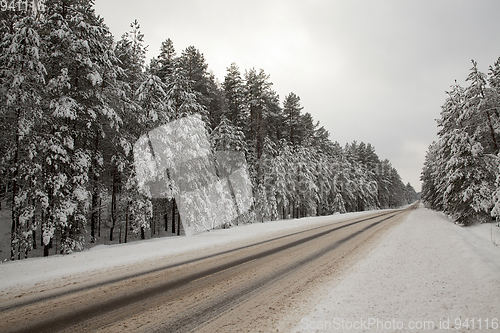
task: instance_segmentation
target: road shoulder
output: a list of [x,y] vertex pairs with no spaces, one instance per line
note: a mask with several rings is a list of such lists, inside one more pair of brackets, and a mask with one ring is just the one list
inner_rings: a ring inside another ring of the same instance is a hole
[[312,312],[303,314],[303,318],[294,318],[296,322],[295,332],[304,331],[314,332],[335,331],[375,331],[379,329],[387,331],[425,331],[432,321],[433,331],[466,330],[468,324],[469,330],[479,331],[479,324],[484,331],[492,331],[500,316],[498,312],[500,305],[500,248],[488,243],[474,238],[467,230],[455,225],[443,215],[421,207],[408,215],[405,221],[390,231],[380,244],[363,259],[352,266],[342,280],[331,285],[323,284],[320,298]]

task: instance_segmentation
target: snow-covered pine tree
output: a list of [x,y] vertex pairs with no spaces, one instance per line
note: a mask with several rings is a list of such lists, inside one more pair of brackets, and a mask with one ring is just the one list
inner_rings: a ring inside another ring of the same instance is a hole
[[[96,16],[92,1],[47,1],[45,14],[47,19],[44,25],[46,52],[45,62],[48,71],[47,102],[50,107],[48,111],[53,120],[49,131],[52,136],[60,136],[62,142],[73,142],[73,145],[65,145],[67,156],[63,163],[69,163],[69,166],[64,167],[69,186],[79,187],[77,179],[81,180],[88,176],[87,171],[92,173],[91,178],[94,184],[99,172],[102,168],[103,159],[98,147],[99,137],[104,137],[106,132],[105,128],[116,131],[123,121],[110,103],[109,87],[113,82],[116,70],[110,50],[112,43],[112,36],[100,17]],[[86,222],[84,218],[76,218],[76,214],[82,214],[83,202],[87,200],[87,196],[82,194],[71,199],[77,202],[75,210],[65,210],[70,215],[56,219],[53,212],[45,217],[52,225],[49,229],[57,227],[62,237],[63,250],[67,252],[81,245],[83,228]],[[92,161],[92,167],[88,171],[86,164],[88,160]],[[68,198],[57,198],[63,202]],[[78,166],[73,163],[84,163]]]
[[[274,176],[272,173],[272,164],[276,154],[275,144],[267,137],[265,137],[263,145],[263,150],[262,154],[257,162],[259,173],[258,173],[253,187],[256,189],[255,196],[256,197],[255,204],[255,209],[258,219],[263,222],[271,219],[271,216],[275,216],[277,214],[276,209],[276,199],[274,193],[270,193],[274,191]],[[274,197],[273,202],[274,206],[271,206],[269,199],[272,195]]]
[[210,135],[210,139],[213,147],[216,151],[238,151],[245,152],[247,151],[245,137],[243,131],[232,123],[229,119],[223,116],[218,126],[214,129]]
[[2,120],[2,134],[3,154],[2,163],[8,167],[3,170],[12,170],[9,174],[12,189],[11,260],[22,258],[20,249],[23,249],[22,257],[27,257],[30,247],[28,243],[33,243],[32,232],[36,227],[36,223],[30,226],[36,205],[36,196],[39,188],[40,166],[37,161],[38,150],[37,143],[42,139],[39,135],[38,128],[43,121],[42,102],[46,70],[40,58],[42,48],[40,34],[40,24],[31,14],[24,17],[12,17],[10,31],[5,30],[1,43],[0,62],[2,66],[0,86],[2,103],[0,109],[0,116]]
[[242,128],[249,123],[248,118],[248,113],[245,107],[244,100],[244,84],[238,66],[233,62],[227,69],[227,73],[225,77],[223,85],[224,91],[224,95],[228,110],[227,109],[226,117],[235,125]]
[[316,154],[316,168],[315,172],[316,176],[317,194],[317,216],[329,214],[329,208],[328,199],[333,187],[333,181],[334,177],[333,170],[331,167],[331,160],[328,155],[317,151]]
[[313,216],[316,215],[316,205],[318,201],[318,195],[316,159],[316,153],[312,147],[297,146],[295,152],[297,158],[296,161],[296,175],[298,194],[297,217]]
[[[159,126],[166,124],[174,118],[172,110],[169,106],[167,92],[168,87],[154,71],[145,69],[145,55],[148,47],[144,45],[144,36],[140,30],[140,25],[136,19],[130,26],[131,30],[125,33],[117,44],[115,52],[121,61],[121,66],[125,75],[123,79],[128,84],[128,94],[132,107],[127,109],[125,116],[128,121],[124,133],[127,137],[123,140],[131,147],[141,135]],[[126,189],[126,193],[112,195],[112,211],[117,212],[112,214],[113,220],[112,229],[114,229],[116,217],[120,211],[126,211],[126,215],[120,214],[120,229],[125,228],[124,239],[126,243],[128,239],[128,232],[131,228],[137,234],[140,230],[141,238],[145,239],[145,230],[150,228],[152,209],[151,199],[141,194],[137,186],[137,181],[133,166],[132,154],[126,157],[117,154],[117,161],[121,161],[122,168],[118,163],[114,168],[113,175],[118,181],[122,178]],[[112,193],[116,192],[113,187]],[[122,206],[117,208],[118,203]]]
[[194,90],[193,87],[194,82],[190,80],[186,71],[180,67],[176,67],[172,75],[168,80],[167,87],[167,100],[172,111],[173,117],[175,120],[188,115],[201,114],[206,123],[208,120],[205,107],[199,103],[200,93]]
[[474,135],[477,141],[481,142],[487,154],[498,154],[499,150],[500,122],[499,114],[497,109],[498,105],[492,96],[493,90],[487,86],[487,75],[479,71],[477,67],[477,62],[472,60],[473,65],[466,80],[471,83],[465,90],[465,95],[466,99],[463,111],[463,117],[467,124],[469,133]]
[[266,213],[260,215],[269,220],[277,220],[278,212],[276,193],[276,176],[273,172],[273,166],[277,153],[276,146],[272,140],[268,137],[264,138],[263,153],[259,161],[259,169],[262,174],[260,179],[265,188],[266,196],[267,199],[265,203],[266,207],[263,207],[256,205],[257,210]]
[[287,140],[282,139],[277,146],[278,155],[272,160],[271,171],[275,178],[274,181],[274,195],[276,202],[278,214],[282,219],[287,218],[288,212],[289,200],[293,191],[291,180],[288,173],[290,171],[293,154],[291,148],[288,144]]
[[303,108],[300,103],[300,98],[292,92],[284,98],[283,110],[284,118],[287,129],[287,137],[289,141],[292,145],[296,145],[301,143],[302,135],[300,132],[300,125],[301,111]]
[[245,88],[245,103],[250,114],[250,122],[247,126],[247,137],[251,143],[255,157],[258,161],[262,153],[264,138],[266,137],[265,116],[267,103],[272,92],[271,87],[272,84],[269,80],[269,76],[262,69],[258,72],[254,67],[250,70],[245,72],[245,79],[246,83]]
[[[423,185],[422,199],[431,206],[442,210],[456,219],[460,224],[467,225],[472,223],[474,219],[484,220],[488,217],[495,204],[495,180],[498,174],[498,149],[499,131],[498,102],[495,89],[494,69],[489,70],[492,77],[488,80],[487,76],[479,71],[476,62],[472,60],[473,66],[466,80],[471,83],[468,87],[463,88],[456,84],[452,88],[442,108],[441,117],[438,121],[439,131],[439,140],[430,147],[426,159],[422,175]],[[488,87],[488,81],[493,83],[493,87]]]
[[133,95],[138,87],[139,83],[143,82],[144,78],[145,58],[146,58],[147,46],[144,45],[144,34],[141,32],[139,23],[136,18],[130,25],[131,30],[123,34],[120,40],[116,43],[115,52],[116,56],[120,60],[125,76],[124,80],[130,85],[130,89]]
[[164,83],[167,83],[167,78],[172,75],[177,61],[175,48],[173,43],[171,39],[167,38],[161,45],[160,49],[160,53],[158,57],[152,59],[150,67],[151,72],[155,75],[161,78]]
[[[178,60],[178,66],[182,71],[194,94],[196,101],[202,108],[196,111],[186,114],[203,113],[204,120],[211,129],[215,128],[219,122],[222,114],[223,107],[221,103],[223,102],[223,95],[216,82],[214,75],[208,72],[208,65],[203,54],[193,46],[188,46],[182,53]],[[179,79],[178,72],[176,79]]]

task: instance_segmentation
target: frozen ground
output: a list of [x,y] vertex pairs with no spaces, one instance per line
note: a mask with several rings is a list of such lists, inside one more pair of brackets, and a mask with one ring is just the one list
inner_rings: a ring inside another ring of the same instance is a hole
[[57,255],[46,257],[31,258],[17,261],[10,261],[0,264],[0,301],[21,293],[29,293],[31,287],[37,286],[38,291],[89,281],[90,277],[94,278],[98,276],[104,278],[110,270],[120,274],[128,274],[136,270],[147,269],[163,263],[167,264],[182,260],[189,253],[201,256],[211,251],[222,251],[231,246],[235,247],[246,242],[252,242],[279,235],[284,231],[291,230],[307,225],[313,227],[326,221],[345,219],[351,216],[361,216],[371,212],[361,212],[323,217],[317,217],[269,222],[238,226],[230,229],[219,229],[190,236],[158,238],[124,244],[106,245],[99,245],[87,250],[69,255]]
[[[300,317],[287,318],[287,327],[295,327],[294,331],[317,332],[335,331],[340,332],[366,331],[405,332],[440,331],[476,331],[494,332],[499,331],[500,307],[500,247],[493,245],[500,242],[500,229],[492,223],[463,228],[454,224],[442,214],[422,208],[411,211],[405,221],[398,225],[385,236],[376,248],[342,274],[340,279],[323,281],[314,297],[315,308],[304,307]],[[84,283],[94,283],[95,279],[106,277],[111,271],[126,274],[141,268],[146,269],[155,263],[162,264],[185,260],[190,255],[200,255],[242,245],[265,238],[270,238],[306,225],[313,227],[333,217],[320,217],[295,220],[288,220],[255,224],[211,231],[188,237],[159,238],[127,244],[100,246],[72,255],[30,259],[0,264],[0,301],[5,301],[22,295]],[[369,213],[369,212],[333,216],[337,220]]]
[[322,291],[323,296],[312,312],[297,320],[296,332],[325,332],[329,331],[346,332],[378,331],[391,332],[454,332],[469,331],[500,332],[500,248],[492,243],[500,241],[500,229],[492,223],[465,228],[455,225],[443,215],[420,207],[411,213],[405,221],[391,231],[389,235],[364,259],[352,266],[347,276],[335,286]]

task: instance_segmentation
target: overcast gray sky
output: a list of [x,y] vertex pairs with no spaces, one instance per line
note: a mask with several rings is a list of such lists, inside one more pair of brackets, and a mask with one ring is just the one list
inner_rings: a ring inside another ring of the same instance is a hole
[[242,72],[253,67],[265,69],[282,101],[290,91],[300,96],[304,111],[310,112],[330,133],[331,139],[343,145],[354,140],[371,143],[381,159],[389,159],[400,174],[404,182],[409,182],[420,192],[420,173],[428,145],[436,138],[437,127],[435,122],[446,97],[445,92],[456,80],[464,86],[471,64],[471,59],[478,61],[479,68],[484,72],[500,57],[500,1],[473,0],[469,1],[447,0],[386,1],[268,0],[240,1],[236,0],[95,0],[96,12],[103,17],[117,40],[129,29],[129,25],[135,18],[139,21],[149,47],[148,58],[158,55],[161,42],[171,38],[178,54],[188,46],[193,45],[203,53],[210,69],[222,83],[227,68],[234,61]]

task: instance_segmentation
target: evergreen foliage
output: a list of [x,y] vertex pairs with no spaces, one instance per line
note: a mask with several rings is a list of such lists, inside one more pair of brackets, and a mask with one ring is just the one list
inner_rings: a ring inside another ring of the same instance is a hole
[[500,218],[499,201],[499,171],[500,107],[498,78],[500,58],[491,68],[487,75],[479,71],[474,59],[467,80],[470,85],[464,88],[457,84],[452,85],[441,111],[441,118],[437,120],[439,129],[438,134],[439,139],[429,147],[421,177],[423,182],[422,189],[422,198],[429,207],[442,211],[456,219],[457,223],[467,226],[476,220],[485,221],[493,217]]
[[[145,238],[148,229],[153,237],[159,234],[159,223],[164,224],[164,230],[179,234],[181,230],[175,201],[171,196],[164,202],[156,202],[139,190],[133,163],[132,147],[139,137],[160,126],[188,115],[199,114],[209,132],[213,150],[245,153],[254,193],[254,207],[247,217],[260,221],[339,213],[369,209],[397,207],[415,200],[417,196],[410,184],[404,185],[397,172],[386,159],[381,162],[370,144],[354,142],[343,147],[329,139],[329,134],[301,105],[299,96],[291,92],[282,102],[264,70],[248,69],[242,75],[236,63],[231,64],[221,85],[210,72],[203,54],[192,45],[177,55],[172,40],[167,38],[162,44],[158,56],[146,66],[146,47],[137,19],[132,22],[129,30],[115,42],[103,19],[95,14],[92,0],[47,0],[43,11],[26,12],[22,16],[3,11],[0,29],[0,131],[0,164],[1,188],[12,209],[11,260],[25,258],[38,243],[44,247],[44,255],[81,250],[86,242],[127,241],[133,236]],[[470,73],[471,88],[466,91],[456,88],[448,111],[464,109],[454,122],[442,122],[453,148],[443,144],[435,145],[436,153],[456,156],[446,171],[441,171],[435,161],[428,161],[426,175],[455,172],[455,183],[444,184],[450,188],[446,195],[460,191],[461,179],[466,179],[472,189],[491,199],[488,204],[465,191],[463,195],[476,210],[489,210],[496,202],[491,195],[499,196],[495,182],[499,139],[497,135],[500,65],[496,63],[487,77],[476,70]],[[448,134],[457,129],[456,121],[466,124],[467,132],[461,136]],[[445,186],[425,183],[427,191]],[[474,178],[473,172],[480,170],[482,174]],[[451,197],[446,203],[459,202]],[[466,166],[469,173],[460,172]]]

